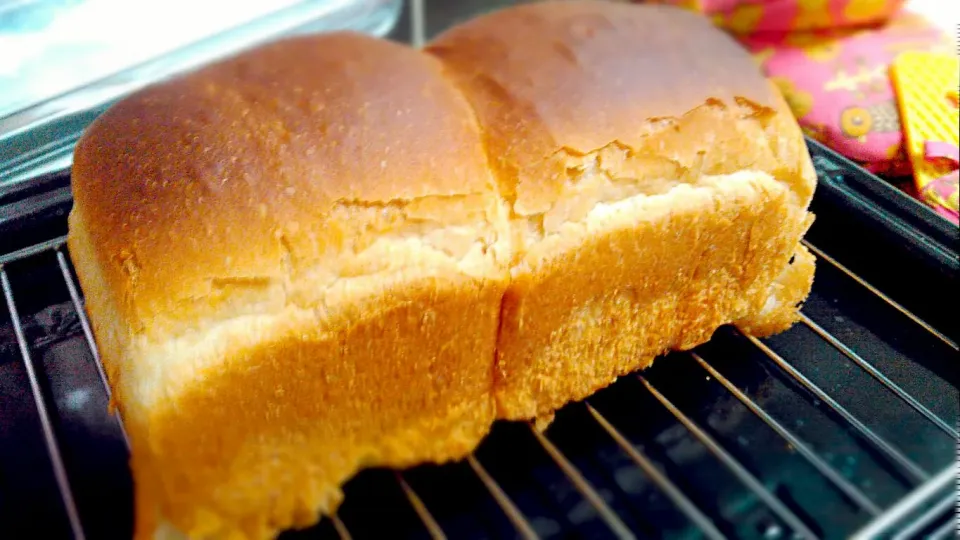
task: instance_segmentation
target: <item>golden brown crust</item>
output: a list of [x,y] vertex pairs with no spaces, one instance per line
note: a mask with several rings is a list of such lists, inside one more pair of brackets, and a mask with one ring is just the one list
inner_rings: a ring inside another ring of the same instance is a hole
[[[447,31],[425,47],[428,52],[440,58],[463,89],[482,122],[491,162],[499,177],[502,193],[515,196],[515,211],[523,216],[547,211],[561,196],[569,157],[592,153],[616,143],[637,157],[667,158],[682,169],[718,174],[733,172],[747,166],[786,177],[798,176],[806,155],[800,139],[778,92],[767,82],[743,48],[700,16],[676,8],[656,5],[640,6],[591,1],[563,1],[517,6],[469,21]],[[778,128],[788,127],[786,148],[778,148],[779,139],[750,140],[740,132],[746,115],[769,123],[771,116],[779,116]],[[726,112],[717,119],[687,129],[668,138],[661,132],[678,130],[675,122],[704,104],[723,108]],[[758,153],[749,147],[771,145],[771,159],[751,164]],[[802,202],[808,202],[811,185],[796,186]],[[668,140],[650,141],[653,132]]]
[[176,406],[158,407],[131,437],[150,450],[134,447],[140,532],[145,539],[155,528],[150,516],[165,518],[190,537],[226,538],[228,532],[243,532],[248,538],[266,538],[285,528],[308,526],[316,521],[318,512],[331,513],[343,497],[338,488],[362,466],[404,467],[425,461],[438,462],[461,458],[473,450],[492,425],[491,375],[497,316],[502,288],[483,282],[464,280],[441,283],[413,283],[385,293],[390,302],[346,328],[331,334],[298,324],[249,348],[226,350],[228,362],[214,378],[192,386],[176,398]]
[[[792,207],[788,190],[767,176],[744,174],[737,178],[722,178],[712,189],[682,188],[677,192],[648,198],[629,210],[631,218],[610,226],[571,249],[559,252],[535,272],[515,277],[506,293],[497,348],[498,362],[494,389],[500,418],[519,420],[547,415],[571,401],[580,400],[615,381],[617,377],[649,366],[656,356],[671,350],[688,350],[709,340],[716,328],[742,319],[754,321],[754,314],[762,311],[770,294],[770,285],[788,262],[797,237],[805,231],[807,222],[788,218],[800,212]],[[795,305],[784,305],[776,315],[796,314]],[[810,287],[789,289],[804,298]]]
[[162,524],[199,537],[241,532],[253,538],[269,537],[285,527],[313,522],[338,501],[338,486],[365,464],[400,465],[461,457],[478,443],[493,421],[492,388],[495,335],[506,274],[498,260],[505,226],[473,112],[433,58],[396,44],[350,33],[281,41],[146,90],[119,103],[90,127],[76,149],[69,245],[102,357],[131,441],[137,492],[138,534],[146,539]]
[[[161,364],[156,361],[165,344],[144,347],[124,335],[128,325],[113,306],[114,293],[96,266],[82,213],[71,214],[70,250],[86,297],[86,306],[132,446],[132,466],[135,478],[138,538],[152,538],[161,524],[196,538],[221,538],[237,532],[248,538],[270,538],[284,528],[314,524],[320,512],[331,512],[340,501],[339,487],[361,467],[373,465],[401,467],[424,461],[441,462],[462,457],[478,444],[493,422],[492,384],[495,340],[505,282],[454,274],[388,284],[377,296],[356,299],[367,304],[340,326],[326,325],[319,312],[292,307],[279,313],[214,328],[205,342],[179,348]],[[158,392],[163,400],[147,397]]]
[[[809,280],[794,279],[800,287],[773,286],[810,221],[806,211],[816,182],[802,136],[781,95],[761,74],[746,51],[699,16],[672,7],[618,5],[605,2],[573,1],[523,5],[469,21],[442,34],[425,50],[441,59],[476,111],[500,189],[511,204],[513,224],[522,231],[515,245],[512,278],[502,309],[495,388],[499,418],[526,419],[547,415],[567,402],[588,396],[620,375],[646,366],[666,350],[685,350],[707,341],[718,326],[739,321],[746,327],[772,331],[796,317],[796,303],[809,292]],[[763,311],[769,296],[787,291],[794,304]]]
[[[77,146],[72,176],[76,202],[88,219],[87,225],[111,288],[122,291],[120,309],[138,331],[156,335],[179,330],[178,321],[216,315],[240,293],[251,293],[243,299],[278,297],[275,284],[352,246],[345,245],[366,223],[356,223],[355,208],[493,193],[474,118],[462,96],[441,76],[438,62],[401,45],[351,33],[292,39],[269,45],[145,90],[118,103],[92,125]],[[424,217],[451,222],[458,210],[450,204],[426,208]],[[235,314],[243,305],[226,306]]]
[[758,74],[747,54],[703,20],[677,9],[598,2],[556,2],[510,9],[453,29],[428,48],[429,54],[351,34],[291,39],[255,50],[123,100],[91,127],[76,149],[69,245],[105,366],[131,438],[136,483],[138,536],[147,538],[166,525],[197,537],[269,537],[285,527],[307,525],[339,504],[339,486],[363,466],[401,466],[459,458],[473,449],[497,417],[548,420],[561,405],[589,394],[667,350],[693,348],[727,322],[758,333],[776,332],[792,324],[812,282],[813,259],[798,243],[812,219],[806,211],[816,181],[799,129],[778,92]]

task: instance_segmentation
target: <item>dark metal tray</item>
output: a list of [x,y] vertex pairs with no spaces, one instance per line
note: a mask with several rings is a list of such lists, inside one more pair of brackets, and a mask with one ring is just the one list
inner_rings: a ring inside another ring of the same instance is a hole
[[[821,180],[813,207],[818,219],[805,240],[820,257],[813,293],[805,305],[803,323],[778,336],[761,341],[726,328],[692,354],[672,354],[644,373],[626,377],[583,403],[568,405],[544,435],[523,424],[500,423],[473,456],[461,463],[421,467],[400,473],[383,470],[364,471],[346,486],[346,500],[339,513],[311,530],[287,533],[286,537],[425,538],[606,538],[617,537],[702,538],[947,538],[956,531],[957,428],[960,415],[960,376],[954,308],[942,299],[957,288],[957,230],[926,208],[813,141],[808,142]],[[55,174],[0,192],[0,279],[6,308],[0,315],[0,538],[129,538],[132,524],[131,484],[124,441],[115,418],[107,414],[107,396],[63,240],[70,203],[68,174]]]

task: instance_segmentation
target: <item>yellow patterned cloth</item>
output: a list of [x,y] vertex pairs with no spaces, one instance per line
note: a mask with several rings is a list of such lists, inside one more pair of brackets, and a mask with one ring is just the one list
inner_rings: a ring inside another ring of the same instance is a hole
[[891,69],[906,139],[906,149],[913,167],[917,192],[921,198],[946,218],[957,224],[960,214],[960,173],[960,109],[957,96],[960,85],[960,61],[955,55],[908,52],[900,55],[894,60]]
[[737,34],[752,34],[758,32],[787,32],[857,27],[881,23],[900,10],[906,0],[648,0],[648,2],[675,5],[701,13],[712,18],[716,25]]

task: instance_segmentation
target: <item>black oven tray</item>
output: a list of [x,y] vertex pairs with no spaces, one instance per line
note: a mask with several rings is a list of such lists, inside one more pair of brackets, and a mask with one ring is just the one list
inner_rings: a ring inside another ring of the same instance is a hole
[[[955,532],[957,426],[960,415],[960,375],[954,307],[946,298],[957,290],[957,230],[933,212],[814,141],[807,141],[821,181],[812,207],[818,217],[806,240],[820,256],[813,293],[803,308],[807,319],[781,335],[759,341],[725,327],[693,354],[673,354],[642,374],[626,377],[585,402],[566,406],[543,436],[523,424],[499,424],[470,460],[442,466],[424,466],[400,473],[383,470],[364,471],[346,486],[346,499],[337,516],[307,531],[286,533],[288,538],[524,538],[758,538],[948,538]],[[68,172],[23,181],[0,192],[0,267],[4,296],[0,317],[0,538],[129,538],[132,524],[131,478],[126,466],[127,451],[117,423],[107,412],[107,398],[79,306],[81,301],[63,242],[71,200]]]

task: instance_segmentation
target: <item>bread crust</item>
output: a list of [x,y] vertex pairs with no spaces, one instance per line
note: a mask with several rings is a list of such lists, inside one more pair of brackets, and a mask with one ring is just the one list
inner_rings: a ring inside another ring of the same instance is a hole
[[312,525],[320,514],[332,513],[343,498],[339,488],[363,466],[406,467],[427,461],[441,463],[468,455],[488,432],[494,417],[491,377],[497,315],[502,288],[479,281],[409,283],[388,291],[382,307],[336,332],[319,331],[307,324],[291,324],[248,347],[223,350],[226,363],[216,376],[186,389],[169,406],[153,408],[149,422],[130,436],[140,442],[149,441],[149,451],[134,451],[133,471],[137,482],[138,533],[149,538],[161,517],[192,538],[221,537],[237,531],[250,538],[266,538],[283,529]]
[[341,484],[367,465],[397,467],[462,458],[476,446],[496,419],[545,418],[569,401],[581,399],[626,373],[647,367],[658,354],[702,344],[721,325],[732,323],[763,336],[790,327],[811,285],[815,261],[798,243],[813,218],[807,211],[816,180],[800,131],[778,91],[762,78],[746,52],[702,19],[678,9],[597,2],[553,2],[512,8],[453,28],[422,51],[349,33],[290,39],[254,50],[126,98],[93,124],[76,148],[69,245],[99,349],[131,440],[139,538],[175,531],[199,538],[271,537],[284,528],[308,525],[337,508]]
[[[767,172],[792,185],[802,206],[808,204],[813,188],[806,163],[809,159],[802,138],[779,93],[761,74],[750,56],[730,37],[713,27],[707,19],[684,10],[662,5],[639,6],[592,1],[557,1],[544,5],[532,3],[501,10],[448,29],[425,47],[427,52],[441,59],[476,111],[484,131],[487,150],[504,196],[513,201],[516,214],[526,216],[547,212],[564,194],[564,184],[572,159],[616,145],[638,158],[664,159],[678,169],[711,174],[730,173],[749,167]],[[654,180],[664,170],[643,162],[639,172],[628,159],[608,171],[613,176],[640,176],[639,181]],[[685,128],[676,124],[705,104],[724,109],[726,113]],[[750,140],[741,132],[751,119],[776,124],[766,140]],[[772,159],[753,163],[764,151],[769,146]]]
[[492,378],[500,302],[508,275],[500,257],[506,225],[472,111],[434,59],[406,47],[351,33],[284,40],[130,96],[96,121],[77,146],[73,176],[75,204],[70,216],[69,246],[103,361],[130,439],[137,500],[137,536],[148,539],[170,529],[196,538],[271,537],[284,528],[307,525],[339,503],[339,486],[364,465],[399,466],[460,458],[477,445],[493,421]]
[[[521,420],[548,416],[568,402],[583,399],[628,373],[649,367],[657,356],[672,350],[688,350],[709,340],[716,328],[737,321],[751,322],[770,298],[770,287],[787,264],[807,221],[786,219],[797,211],[791,207],[789,193],[781,184],[764,175],[739,174],[734,177],[714,177],[712,187],[685,187],[622,207],[607,223],[593,225],[574,248],[558,251],[534,270],[515,277],[506,293],[501,317],[494,388],[499,418]],[[777,316],[796,316],[795,304],[776,309]],[[791,292],[805,298],[810,283],[789,287]],[[812,278],[812,263],[800,272]]]
[[414,216],[402,215],[397,219],[461,224],[466,213],[494,204],[493,184],[479,140],[477,124],[464,98],[442,77],[440,63],[402,45],[348,33],[296,38],[274,43],[147,89],[121,101],[94,122],[77,144],[72,179],[76,204],[88,218],[87,227],[111,288],[122,291],[119,310],[138,332],[155,339],[192,328],[197,320],[213,318],[280,297],[276,285],[301,279],[305,273],[364,246],[349,243],[359,236],[375,237],[404,223],[373,223],[363,210],[416,207]]
[[816,179],[799,129],[777,90],[762,76],[745,51],[701,17],[668,6],[635,6],[585,1],[522,5],[463,23],[441,35],[425,49],[442,60],[477,113],[501,193],[511,194],[511,217],[519,234],[498,336],[496,394],[499,418],[524,419],[547,416],[569,401],[582,399],[628,372],[647,367],[657,355],[669,350],[688,349],[708,340],[718,326],[736,322],[756,330],[778,330],[794,322],[797,304],[765,306],[775,287],[787,301],[805,298],[814,268],[805,258],[788,286],[774,286],[813,219],[806,211]]

